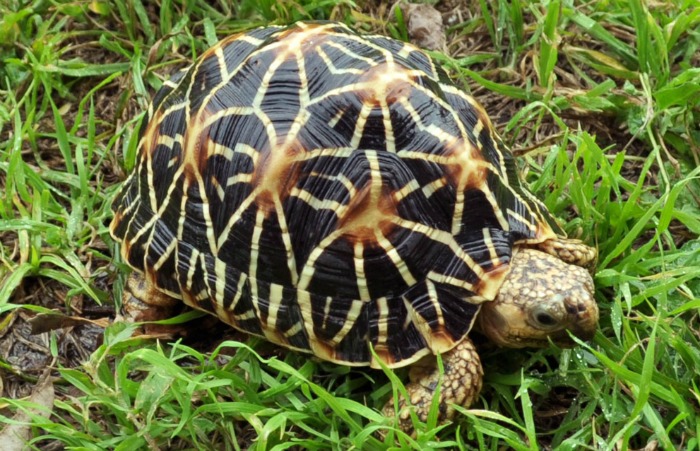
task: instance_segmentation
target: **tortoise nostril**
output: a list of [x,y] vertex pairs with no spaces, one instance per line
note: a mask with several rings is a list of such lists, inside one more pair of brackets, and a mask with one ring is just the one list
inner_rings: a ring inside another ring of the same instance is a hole
[[582,311],[580,308],[579,304],[578,304],[574,302],[566,302],[565,304],[565,308],[568,314],[572,315],[576,315],[576,314],[581,312]]

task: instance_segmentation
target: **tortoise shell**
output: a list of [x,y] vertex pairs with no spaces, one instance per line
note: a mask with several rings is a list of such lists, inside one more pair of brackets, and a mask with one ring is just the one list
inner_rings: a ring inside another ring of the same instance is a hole
[[555,238],[557,229],[545,207],[520,184],[513,157],[497,136],[483,108],[453,84],[433,59],[415,46],[382,36],[361,36],[339,23],[305,22],[286,27],[265,27],[226,38],[165,84],[156,95],[141,125],[137,163],[114,202],[113,237],[121,243],[121,256],[153,286],[195,308],[213,313],[232,326],[284,346],[313,353],[324,359],[350,365],[377,365],[376,357],[393,367],[409,364],[425,354],[448,351],[467,335],[482,302],[494,299],[506,275],[514,246]]

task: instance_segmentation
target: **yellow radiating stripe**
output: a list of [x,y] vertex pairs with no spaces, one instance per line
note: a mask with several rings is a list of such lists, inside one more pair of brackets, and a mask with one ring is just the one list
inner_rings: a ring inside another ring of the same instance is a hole
[[478,141],[479,134],[484,130],[488,132],[493,142],[495,152],[499,153],[500,170],[499,175],[503,177],[503,182],[507,187],[509,184],[507,177],[507,170],[505,166],[505,158],[502,152],[502,146],[495,133],[495,129],[490,121],[489,116],[481,104],[478,103],[473,97],[460,93],[461,97],[465,99],[474,109],[477,112],[476,117],[480,118],[477,124],[479,127],[474,130],[473,132]]
[[382,187],[383,183],[378,158],[377,152],[373,150],[364,151],[370,167],[370,201],[372,206],[374,207],[378,206],[379,200],[382,195]]
[[300,83],[300,98],[301,112],[305,112],[304,105],[308,104],[310,100],[310,97],[308,89],[308,80],[304,56],[304,52],[301,46],[295,46],[293,49],[296,59],[299,73]]
[[[153,239],[155,231],[154,223],[162,217],[163,213],[170,203],[170,197],[177,184],[173,182],[169,187],[162,205],[158,209],[155,193],[155,189],[149,189],[148,195],[153,213],[152,217],[136,231],[131,239],[131,243],[136,243],[146,232],[150,233],[145,243],[150,243]],[[147,152],[146,158],[141,160],[138,170],[139,173],[145,167],[147,174],[148,186],[151,187],[155,186],[153,182],[153,172],[151,164],[152,161],[151,154]],[[134,214],[132,218],[128,223],[125,236],[129,236],[131,230],[131,226],[136,218]],[[147,259],[149,253],[144,251],[143,268],[148,268]],[[178,168],[173,178],[174,182],[182,173],[183,168]],[[138,199],[143,199],[145,194],[141,192],[141,183],[138,184]],[[183,205],[186,198],[183,194]]]
[[256,187],[241,204],[233,214],[230,218],[226,226],[223,230],[218,238],[217,249],[220,249],[229,237],[231,230],[236,223],[240,220],[242,215],[250,206],[255,200],[257,196],[260,192],[260,188]]
[[489,228],[482,228],[484,243],[487,247],[492,265],[497,267],[500,263],[500,260],[496,251],[491,234]]
[[[415,309],[410,301],[404,296],[402,296],[405,308],[407,312],[407,320],[404,326],[405,330],[411,322],[415,325],[422,337],[429,343],[432,333],[432,329],[426,321]],[[426,284],[430,282],[426,282]]]
[[[318,31],[314,29],[308,29],[303,33],[296,33],[290,38],[284,40],[285,50],[278,53],[271,64],[267,74],[263,79],[264,88],[265,92],[269,87],[269,81],[276,71],[279,66],[286,61],[289,55],[293,54],[297,63],[300,84],[299,97],[301,107],[283,142],[278,142],[275,135],[275,141],[271,140],[272,145],[280,145],[282,149],[277,149],[276,155],[286,155],[286,150],[290,148],[296,140],[297,136],[303,125],[307,122],[309,113],[304,107],[310,102],[304,57],[301,44],[310,35],[316,34]],[[262,86],[253,103],[254,107],[259,108],[262,102],[261,92],[264,95]]]
[[[227,266],[225,262],[219,258],[215,258],[215,264],[214,266],[216,278],[215,285],[215,295],[213,300],[218,307],[221,312],[224,312],[225,291],[227,280]],[[220,313],[219,314],[220,317],[225,318],[225,316]]]
[[321,58],[329,69],[330,73],[334,75],[341,75],[348,74],[361,75],[365,73],[365,71],[361,69],[351,68],[347,68],[341,69],[337,68],[333,62],[330,58],[325,52],[322,47],[318,46],[315,50],[316,52]]
[[[437,96],[428,89],[420,85],[416,85],[416,89],[421,90],[424,94],[429,96],[437,103],[450,113],[454,122],[458,126],[460,133],[462,141],[469,142],[469,135],[467,132],[466,125],[462,123],[455,108],[443,99]],[[440,87],[444,93],[445,92],[453,93],[458,90],[453,86],[440,83]]]
[[[460,142],[468,142],[467,137],[460,137],[452,135],[435,124],[423,124],[421,116],[406,97],[402,97],[398,101],[407,111],[420,131],[429,134],[444,143],[446,147],[457,148],[460,144]],[[445,156],[444,157],[449,163],[454,164],[455,155]],[[417,151],[425,156],[430,155],[423,152]],[[398,155],[402,155],[400,151]]]
[[321,241],[312,251],[309,256],[300,273],[300,278],[298,284],[298,290],[306,291],[314,275],[316,261],[322,254],[325,249],[345,232],[341,230],[335,230]]
[[257,151],[248,144],[241,143],[237,143],[233,149],[220,143],[209,141],[207,150],[208,150],[210,155],[220,155],[230,161],[234,159],[236,153],[241,153],[249,156],[254,159],[253,155],[257,154]]
[[229,75],[228,72],[224,54],[222,46],[218,46],[213,49],[217,58],[221,76],[222,79],[226,79]]
[[483,180],[482,186],[478,188],[483,192],[491,207],[501,227],[505,231],[510,231],[510,224],[508,220],[504,215],[499,204],[499,203],[486,183],[486,180]]
[[[191,96],[191,92],[194,85],[194,80],[198,72],[201,65],[206,60],[203,58],[198,59],[200,60],[195,61],[194,68],[191,75],[189,76],[189,80],[186,91],[184,96],[185,102],[184,101],[185,111],[185,120],[188,125],[192,124],[191,123],[191,103],[189,100]],[[188,77],[187,75],[183,76],[183,80]],[[203,106],[205,105],[203,102],[201,110],[204,110]],[[197,113],[199,114],[202,112],[198,111]]]
[[[186,206],[188,199],[187,194],[187,187],[183,185],[182,197],[180,201],[180,214],[178,218],[178,222],[177,235],[179,241],[184,241],[184,223],[187,218],[186,211]],[[180,177],[183,172],[184,168],[183,166],[180,166],[177,171],[174,179]],[[173,188],[177,184],[173,183],[170,188]],[[186,179],[184,184],[186,186]],[[168,193],[168,199],[170,194]]]
[[455,240],[452,234],[441,230],[432,228],[424,224],[411,221],[398,217],[390,217],[392,223],[412,231],[420,233],[432,240],[448,246],[453,253],[473,271],[479,279],[483,279],[485,273],[481,267],[463,250]]
[[290,197],[295,197],[306,203],[308,205],[316,210],[321,210],[326,209],[336,211],[347,207],[345,205],[327,198],[325,199],[320,199],[316,197],[311,193],[303,189],[295,187],[290,192]]
[[388,334],[388,326],[389,310],[386,297],[381,297],[376,300],[376,304],[378,312],[378,316],[377,325],[378,329],[377,342],[376,347],[385,347],[387,342]]
[[351,147],[339,147],[337,148],[331,148],[313,149],[305,150],[304,154],[301,155],[296,158],[296,161],[306,161],[317,158],[324,157],[347,158],[353,155],[358,149]]
[[234,311],[243,294],[243,287],[248,277],[244,272],[240,272],[239,279],[236,288],[236,293],[228,309],[232,312]]
[[[371,66],[377,65],[377,62],[373,59],[365,57],[353,52],[346,46],[337,43],[333,41],[326,41],[325,44],[346,55],[354,59],[362,61]],[[345,36],[342,37],[362,43],[365,43],[365,40],[361,38],[357,38],[356,36],[349,35]]]
[[314,325],[312,307],[310,293],[302,289],[297,289],[297,301],[302,318],[302,324],[309,342],[310,350],[315,351],[320,348],[317,344],[319,340],[314,331]]
[[364,260],[363,253],[364,247],[361,241],[356,241],[353,246],[354,252],[354,256],[353,263],[354,261],[356,283],[360,297],[360,300],[369,300],[370,298],[364,266]]
[[322,326],[324,330],[327,329],[328,325],[328,321],[330,317],[331,306],[333,298],[331,296],[327,296],[325,300],[324,309],[324,316]]
[[354,185],[352,181],[343,174],[338,174],[337,179],[346,189],[349,193],[349,198],[354,198],[357,194],[357,190]]
[[401,150],[396,153],[399,157],[407,159],[413,159],[427,161],[442,165],[447,165],[454,164],[454,160],[448,156],[436,154],[427,154],[420,151],[408,150]]
[[408,183],[398,190],[395,191],[391,194],[393,198],[394,202],[398,203],[400,202],[409,195],[414,192],[421,189],[421,187],[415,179],[408,182]]
[[[188,262],[187,263],[188,272],[185,279],[185,284],[184,288],[181,283],[180,285],[182,293],[191,292],[193,284],[193,278],[196,268],[197,261],[199,257],[199,252],[193,248]],[[179,252],[178,255],[178,267],[182,266],[179,262]],[[180,281],[180,277],[178,277],[178,281]]]
[[[201,65],[212,57],[209,52],[213,49],[215,55],[218,63],[220,75],[222,82],[215,86],[211,87],[210,92],[205,98],[202,103],[200,109],[195,116],[201,117],[202,112],[206,110],[206,106],[213,95],[224,85],[223,81],[228,79],[232,75],[228,73],[223,53],[223,49],[221,45],[214,47],[208,51],[200,58],[195,63],[195,67],[186,92],[185,99],[189,99],[194,85],[195,76],[199,73]],[[186,109],[186,119],[188,124],[191,124],[191,107],[190,102],[187,102]]]
[[474,292],[474,286],[468,282],[460,279],[433,271],[430,271],[426,277],[430,280],[438,283],[445,284],[465,289]]
[[[412,322],[412,315],[408,314],[407,314],[404,319],[404,323],[402,325],[402,330],[405,331],[407,330],[409,326]],[[406,309],[409,313],[413,311],[412,306],[408,303],[406,298],[402,297],[403,302]]]
[[[145,243],[149,243],[152,241],[152,237],[155,231],[155,227],[153,227],[156,221],[162,217],[163,213],[170,203],[170,197],[176,185],[175,183],[171,183],[165,198],[162,204],[147,222],[139,227],[139,230],[135,232],[133,236],[130,240],[131,243],[136,243],[140,237],[149,232],[149,235]],[[125,236],[129,236],[133,222],[137,218],[134,214],[127,227],[127,232]],[[179,168],[172,179],[175,180],[182,174],[182,168]],[[148,268],[148,265],[146,264],[147,252],[144,252],[143,268]],[[143,195],[140,191],[140,183],[138,199],[143,199]],[[183,194],[183,205],[186,200],[186,196]],[[155,190],[151,189],[151,193],[155,193]],[[177,239],[181,239],[180,235]]]
[[334,128],[338,123],[342,117],[345,112],[345,110],[339,110],[331,119],[328,123],[328,124],[330,128]]
[[269,305],[268,314],[266,322],[266,328],[272,331],[276,331],[278,313],[283,299],[283,286],[272,282],[269,286],[270,287],[269,294]]
[[472,134],[474,135],[475,143],[478,149],[482,152],[483,152],[483,147],[479,137],[483,129],[485,124],[480,120],[477,120],[472,129]]
[[367,303],[360,300],[352,300],[342,327],[335,336],[331,339],[330,343],[335,346],[341,342],[347,335],[355,324],[361,313],[363,306]]
[[[145,157],[144,162],[146,166],[146,172],[148,187],[148,197],[150,204],[151,211],[156,212],[158,209],[156,194],[156,190],[152,188],[155,186],[154,184],[153,152],[156,149],[150,148],[146,152],[142,152],[142,158]],[[152,137],[148,131],[144,134],[144,138],[152,139]],[[153,133],[157,133],[157,131],[153,129]]]
[[414,46],[408,44],[404,44],[400,51],[396,54],[399,56],[403,58],[407,58],[414,49],[415,51],[415,47],[412,47]]
[[235,175],[228,178],[226,183],[226,187],[230,187],[238,183],[251,183],[253,179],[253,173],[240,173]]
[[250,34],[244,34],[239,37],[235,40],[239,40],[250,44],[256,47],[260,46],[264,41],[262,40],[249,35]]
[[446,179],[443,177],[434,181],[426,185],[422,189],[423,194],[427,198],[429,198],[437,191],[447,185]]
[[515,219],[525,225],[531,232],[535,233],[537,230],[536,226],[529,221],[525,218],[511,209],[507,209],[507,214],[511,217]]
[[[436,314],[437,318],[438,325],[442,328],[445,324],[442,309],[439,302],[439,298],[436,290],[434,284],[430,280],[426,280],[425,282],[431,304],[432,304]],[[427,275],[429,279],[432,272]]]
[[[166,262],[172,253],[178,246],[178,241],[174,238],[168,245],[163,253],[159,258],[154,264],[152,268],[154,271],[158,271],[162,265]],[[166,275],[169,276],[171,275]]]
[[350,146],[354,148],[358,148],[364,133],[364,129],[369,115],[372,109],[371,105],[367,103],[363,103],[361,110],[357,119],[355,127],[351,141]]
[[361,45],[370,47],[382,53],[385,59],[393,59],[393,54],[387,49],[383,47],[372,41],[372,39],[376,39],[381,38],[386,39],[386,36],[377,35],[359,36],[355,35],[350,38]]
[[291,278],[291,283],[296,286],[298,279],[298,275],[296,266],[296,262],[288,226],[281,201],[278,195],[275,192],[274,201],[275,209],[280,227],[280,231],[285,248],[286,257],[287,263]]
[[210,180],[210,184],[213,185],[216,191],[220,201],[223,202],[225,197],[225,191],[224,189],[219,183],[215,176],[211,175],[209,178]]
[[[205,254],[203,253],[198,253],[200,267],[202,271],[202,275],[201,280],[204,281],[208,281],[209,279],[209,275],[205,262]],[[195,300],[197,300],[200,293],[197,293],[194,297]],[[208,288],[208,284],[204,283],[205,287],[204,291]],[[188,274],[188,278],[189,280],[189,276]],[[211,293],[208,294],[211,295]]]
[[463,187],[459,186],[458,187],[455,194],[455,203],[453,212],[452,223],[451,231],[454,236],[460,233],[462,225],[462,219],[464,211],[464,199],[465,201],[464,191]]
[[[315,33],[322,34],[326,28],[329,28],[329,24],[310,29],[295,38],[291,39],[284,39],[273,42],[248,54],[244,60],[235,69],[228,73],[226,77],[222,77],[222,82],[213,87],[203,101],[201,110],[205,110],[207,105],[214,96],[236,76],[242,67],[253,57],[262,53],[271,51],[279,47],[286,47],[292,50],[300,48],[301,38]],[[256,47],[260,47],[264,41],[253,37],[247,34],[243,34],[235,39],[249,43]],[[266,75],[272,76],[277,66],[271,65]],[[257,98],[267,90],[267,85],[261,85]],[[273,64],[281,57],[278,54]],[[269,142],[275,143],[274,140]]]
[[396,153],[396,142],[393,127],[390,116],[390,108],[387,102],[386,96],[381,96],[379,100],[381,108],[385,135],[385,143],[387,152]]
[[[200,126],[202,130],[205,129],[221,119],[228,116],[234,115],[238,115],[243,116],[256,114],[258,112],[252,107],[243,107],[237,106],[235,107],[230,107],[217,111],[212,114],[211,113],[207,116],[204,116]],[[203,106],[199,111],[204,111]]]
[[211,255],[216,256],[218,253],[218,248],[217,237],[215,234],[215,229],[213,225],[213,221],[211,217],[210,204],[207,194],[205,184],[201,174],[197,171],[194,171],[195,177],[199,186],[199,190],[202,201],[202,213],[205,224],[205,231],[210,250]]
[[160,145],[164,145],[172,150],[173,146],[178,139],[179,136],[179,141],[181,144],[182,135],[178,134],[177,134],[175,138],[165,135],[159,134],[161,135],[157,135],[156,146]]
[[[257,270],[259,254],[260,239],[263,228],[263,224],[265,217],[265,212],[261,209],[257,209],[256,222],[251,242],[251,249],[250,264],[248,273],[251,290],[251,301],[256,315],[258,319],[262,319],[260,304],[261,300],[258,287],[257,278]],[[264,324],[260,324],[264,334],[267,339],[274,342],[280,342],[275,332],[274,327],[270,328],[267,322]],[[271,299],[267,299],[269,308],[273,309]],[[272,313],[268,310],[268,315]],[[277,308],[280,306],[278,302]]]
[[[171,79],[167,79],[169,80],[164,81],[162,86],[165,87],[169,88],[172,90],[176,89],[179,85],[179,83],[174,83]],[[182,69],[185,70],[187,69]]]
[[417,283],[406,263],[401,257],[396,249],[387,238],[380,234],[375,234],[378,238],[377,242],[383,249],[398,271],[407,285],[412,286]]
[[260,52],[271,52],[279,47],[281,49],[275,54],[275,58],[270,64],[261,81],[259,89],[252,103],[253,107],[259,107],[262,103],[264,97],[269,88],[270,81],[281,64],[286,60],[288,56],[299,51],[304,40],[318,31],[312,29],[311,31],[289,34],[282,39],[267,46]]
[[251,248],[249,270],[248,269],[249,280],[251,287],[251,294],[253,297],[254,302],[253,303],[258,314],[260,313],[259,307],[257,304],[257,297],[258,293],[256,276],[260,246],[260,239],[263,229],[263,223],[266,215],[262,209],[258,209],[256,213],[256,220],[251,241]]
[[234,315],[233,314],[233,318],[239,322],[239,324],[244,321],[245,321],[258,318],[256,312],[251,309],[240,314]]
[[285,337],[290,338],[294,336],[303,330],[303,324],[299,321],[298,321],[288,329],[282,333]]
[[[255,164],[258,159],[260,154],[258,150],[251,146],[247,144],[241,143],[237,143],[234,149],[234,153],[240,153],[246,155],[252,159]],[[229,160],[233,160],[233,155],[229,158],[227,153],[227,157]]]
[[171,105],[169,107],[162,111],[161,121],[160,122],[162,123],[164,119],[168,117],[173,113],[177,111],[181,110],[186,107],[188,102],[186,101],[182,101],[182,102]]

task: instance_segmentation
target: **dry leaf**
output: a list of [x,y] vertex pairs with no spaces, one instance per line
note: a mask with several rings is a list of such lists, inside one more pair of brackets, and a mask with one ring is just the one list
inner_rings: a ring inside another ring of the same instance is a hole
[[19,424],[9,424],[0,431],[0,450],[5,451],[17,451],[27,449],[26,443],[31,437],[31,414],[38,415],[48,418],[52,411],[55,395],[52,380],[50,376],[50,370],[47,369],[40,378],[32,394],[28,400],[38,406],[28,409],[30,412],[22,410],[18,411],[13,417],[13,421]]
[[51,313],[39,314],[28,321],[32,329],[32,334],[39,334],[53,330],[87,324],[91,324],[105,329],[111,322],[109,318],[101,318],[96,320],[92,320],[76,316],[71,316],[56,312],[57,313]]

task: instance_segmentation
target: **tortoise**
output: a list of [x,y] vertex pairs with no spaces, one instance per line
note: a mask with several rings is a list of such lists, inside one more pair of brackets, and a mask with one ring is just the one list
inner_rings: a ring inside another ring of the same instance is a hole
[[[482,106],[455,86],[435,60],[414,45],[378,35],[359,35],[343,24],[331,22],[300,22],[287,27],[269,26],[227,37],[165,83],[154,98],[140,127],[137,162],[114,201],[111,234],[121,245],[121,256],[133,269],[124,292],[124,306],[136,321],[163,316],[170,307],[180,303],[211,313],[240,330],[286,347],[344,365],[395,368],[412,364],[409,400],[398,400],[401,427],[408,428],[409,404],[424,421],[434,396],[438,378],[434,354],[441,354],[444,364],[438,410],[442,422],[454,416],[453,404],[469,406],[480,392],[482,371],[477,351],[468,336],[474,324],[496,344],[514,347],[570,344],[570,334],[589,340],[596,329],[598,315],[589,268],[595,263],[596,250],[580,241],[566,238],[545,206],[523,186],[512,155],[498,136]],[[394,401],[387,402],[384,412],[394,416]]]

